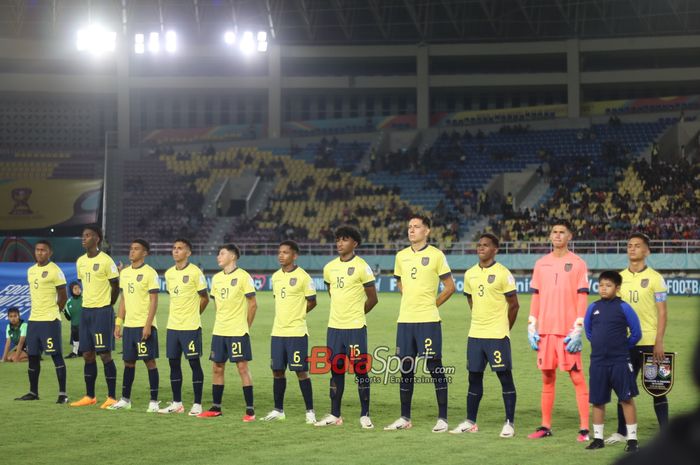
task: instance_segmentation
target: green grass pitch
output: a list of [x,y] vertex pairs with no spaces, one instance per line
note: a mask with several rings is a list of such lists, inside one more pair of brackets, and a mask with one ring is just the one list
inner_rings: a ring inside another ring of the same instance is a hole
[[[515,380],[518,393],[516,416],[516,437],[507,441],[498,437],[504,416],[500,388],[496,375],[485,375],[485,391],[478,418],[480,433],[457,435],[430,433],[437,414],[433,385],[416,385],[413,406],[413,430],[386,433],[381,429],[399,416],[398,385],[373,384],[371,394],[371,414],[376,429],[363,431],[359,426],[359,404],[352,377],[347,379],[343,405],[344,426],[319,428],[304,424],[303,401],[294,375],[289,376],[285,406],[286,422],[242,424],[243,396],[235,366],[228,364],[224,397],[224,416],[217,419],[202,419],[179,415],[145,414],[148,398],[147,374],[143,364],[138,365],[132,397],[134,409],[121,412],[103,411],[96,407],[73,408],[54,404],[56,396],[55,373],[50,358],[43,357],[40,387],[41,401],[21,403],[11,400],[27,391],[26,364],[0,364],[0,407],[4,429],[0,455],[13,463],[51,464],[62,463],[86,464],[183,463],[190,464],[267,463],[454,463],[515,464],[610,463],[623,452],[621,445],[590,452],[575,440],[578,425],[573,388],[566,375],[559,371],[552,437],[535,442],[525,437],[539,425],[540,376],[535,364],[535,353],[529,349],[525,335],[530,296],[521,296],[521,314],[512,335]],[[665,350],[678,352],[679,367],[670,400],[671,416],[694,409],[697,392],[690,379],[690,358],[697,335],[700,298],[674,297],[669,300],[669,322]],[[442,307],[444,364],[457,367],[449,391],[449,425],[454,426],[465,417],[466,380],[465,349],[469,315],[464,296],[455,295]],[[254,379],[256,412],[259,418],[272,408],[272,380],[269,368],[269,336],[274,312],[272,294],[265,292],[258,295],[259,310],[252,332],[254,360],[251,364]],[[383,345],[394,347],[399,294],[381,294],[379,304],[368,317],[370,348]],[[327,295],[319,295],[319,306],[308,315],[310,345],[324,345],[329,304]],[[643,446],[657,430],[651,398],[643,391],[638,399],[640,441]],[[83,364],[80,359],[67,360],[69,395],[73,401],[84,394]],[[316,411],[319,417],[329,411],[328,374],[312,376]],[[170,400],[169,369],[164,357],[165,331],[161,332],[160,400]],[[208,354],[215,307],[211,304],[203,315],[204,353]],[[189,367],[183,362],[183,398],[187,410],[193,401]],[[202,359],[205,374],[204,409],[211,401],[211,365],[207,358]],[[160,296],[158,321],[164,330],[167,317],[167,295]],[[100,362],[97,386],[98,400],[103,400],[107,391]],[[609,406],[606,435],[615,429],[614,405]],[[121,391],[122,361],[115,351],[119,376],[117,390]],[[64,320],[64,341],[68,341],[68,324]],[[587,344],[583,352],[587,367]]]

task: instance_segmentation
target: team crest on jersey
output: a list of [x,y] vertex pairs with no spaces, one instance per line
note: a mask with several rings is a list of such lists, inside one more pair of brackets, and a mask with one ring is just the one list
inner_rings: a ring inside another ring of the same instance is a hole
[[355,268],[356,267],[349,267],[347,270],[347,272],[348,276],[352,276],[354,274]]
[[431,257],[424,257],[421,259],[421,263],[423,266],[427,266],[429,264],[430,258]]
[[640,284],[642,288],[647,288],[649,284],[649,279],[642,279]]
[[143,274],[139,274],[138,276],[137,274],[136,280],[137,282],[141,282],[143,279]]
[[98,271],[99,269],[99,265],[100,264],[96,263],[94,264],[93,265],[93,271]]
[[184,275],[182,281],[183,279],[183,283],[188,283],[189,281],[189,275]]
[[564,269],[566,272],[570,272],[572,270],[573,266],[573,264],[571,263],[566,263]]
[[237,284],[237,280],[238,282],[237,278],[233,278],[230,283],[231,287],[235,287]]
[[291,286],[295,286],[297,282],[297,278],[290,278],[289,285]]
[[493,283],[495,281],[495,277],[497,276],[493,275],[493,274],[488,276],[487,281],[489,284]]
[[46,278],[48,275],[48,271],[43,271],[41,275],[42,278]]

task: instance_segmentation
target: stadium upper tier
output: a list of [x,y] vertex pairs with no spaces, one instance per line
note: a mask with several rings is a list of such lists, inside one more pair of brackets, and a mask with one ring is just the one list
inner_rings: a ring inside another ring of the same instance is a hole
[[54,152],[50,151],[34,152],[17,152],[8,150],[4,151],[0,150],[0,179],[94,179],[103,177],[102,166],[102,159],[97,157],[95,153],[89,152]]

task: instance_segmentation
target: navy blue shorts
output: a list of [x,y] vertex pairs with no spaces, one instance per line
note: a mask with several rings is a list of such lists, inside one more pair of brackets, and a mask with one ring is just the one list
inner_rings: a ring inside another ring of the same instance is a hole
[[157,328],[152,327],[151,334],[147,340],[142,341],[142,337],[143,327],[125,327],[122,331],[122,343],[123,354],[122,359],[125,361],[146,360],[157,359],[159,355]]
[[27,334],[25,341],[27,349],[28,356],[38,356],[45,352],[47,355],[62,354],[62,346],[61,321],[57,319],[52,321],[28,321]]
[[114,336],[114,312],[112,306],[107,306],[99,308],[83,308],[81,315],[79,329],[79,352],[95,352],[100,353],[114,350],[115,345]]
[[475,338],[469,337],[467,347],[467,370],[471,372],[484,372],[486,367],[487,361],[493,372],[512,370],[512,362],[510,342],[509,338],[505,337],[501,339]]
[[249,334],[241,336],[226,336],[212,335],[211,350],[209,360],[218,363],[225,363],[228,359],[232,362],[252,361],[252,352]]
[[396,355],[400,357],[414,357],[421,356],[427,358],[442,359],[442,334],[440,322],[426,322],[424,323],[398,323],[396,342]]
[[361,328],[349,329],[327,328],[327,346],[329,350],[329,360],[337,364],[339,368],[344,367],[344,359],[341,357],[334,361],[334,357],[340,354],[345,355],[350,362],[360,361],[360,356],[367,353],[367,331],[366,326]]
[[168,329],[166,339],[166,355],[168,359],[179,359],[182,354],[187,360],[201,357],[202,351],[202,345],[201,328],[194,330],[178,330]]
[[308,335],[298,337],[291,337],[271,336],[271,370],[285,370],[288,366],[290,371],[294,371],[301,372],[308,371],[307,355],[308,351]]
[[631,362],[621,362],[611,365],[603,365],[592,363],[589,368],[589,402],[594,405],[601,405],[611,402],[611,391],[614,390],[619,400],[625,401],[637,396],[639,394],[636,382],[634,378],[633,368]]

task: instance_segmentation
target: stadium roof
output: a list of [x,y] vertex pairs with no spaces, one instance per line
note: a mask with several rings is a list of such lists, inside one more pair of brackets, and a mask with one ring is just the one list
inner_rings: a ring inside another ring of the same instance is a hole
[[283,44],[318,45],[343,44],[378,44],[443,43],[487,41],[508,41],[688,34],[700,33],[700,1],[696,0],[0,0],[0,36],[19,38],[55,38],[74,33],[77,28],[91,20],[97,21],[125,34],[142,31],[174,29],[189,40],[220,40],[224,30],[236,27],[240,30],[267,30],[273,41]]

